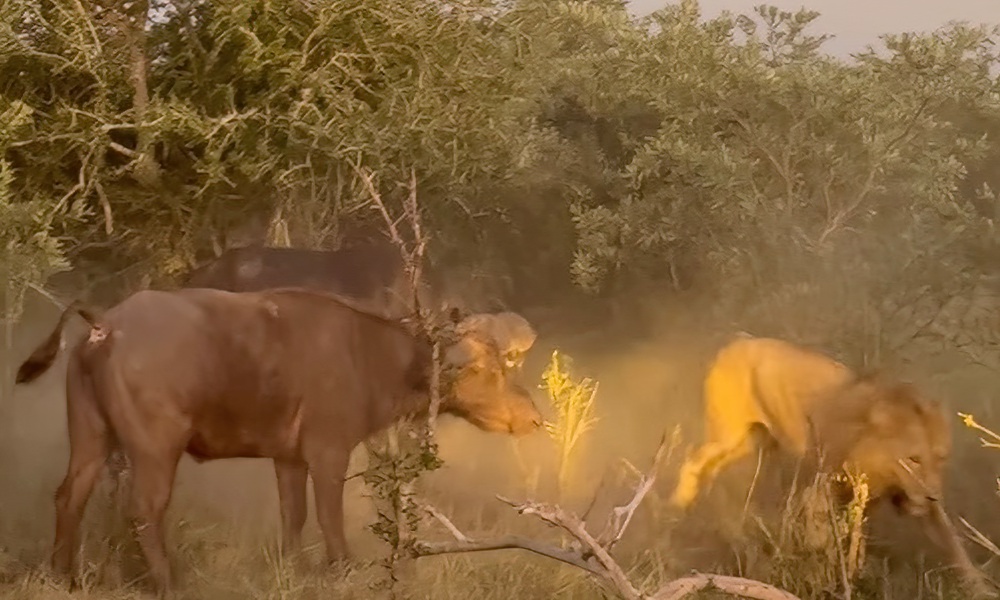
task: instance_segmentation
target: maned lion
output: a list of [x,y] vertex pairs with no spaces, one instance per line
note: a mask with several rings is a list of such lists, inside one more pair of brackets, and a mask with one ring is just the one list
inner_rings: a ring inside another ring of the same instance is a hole
[[[942,507],[943,471],[952,446],[950,429],[941,405],[920,395],[914,387],[905,383],[889,383],[879,376],[857,376],[851,369],[829,357],[777,339],[756,338],[743,334],[720,350],[709,368],[704,385],[706,440],[684,463],[670,503],[677,508],[686,508],[694,501],[700,489],[724,468],[753,451],[755,429],[764,428],[780,449],[802,458],[810,451],[818,451],[820,468],[827,471],[844,468],[867,475],[871,503],[888,497],[901,513],[928,518],[935,534],[944,542],[964,575],[978,574],[956,536]],[[972,583],[980,592],[986,590],[982,581]]]

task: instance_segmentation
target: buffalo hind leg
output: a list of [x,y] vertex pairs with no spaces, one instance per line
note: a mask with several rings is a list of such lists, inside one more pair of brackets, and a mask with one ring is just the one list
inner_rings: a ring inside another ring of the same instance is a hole
[[170,499],[180,453],[171,451],[167,453],[150,453],[147,451],[131,456],[132,472],[131,503],[130,510],[134,525],[137,539],[148,564],[150,576],[158,593],[161,598],[172,596],[172,585],[170,568],[165,546],[163,530],[163,518]]
[[328,560],[331,564],[349,559],[344,531],[344,521],[343,498],[345,478],[350,454],[340,449],[325,449],[309,459],[309,470],[312,474],[313,479],[317,517],[325,542]]
[[78,426],[71,429],[71,454],[66,475],[56,492],[55,500],[56,510],[56,528],[52,559],[52,567],[55,572],[70,577],[70,590],[76,589],[77,585],[74,561],[79,542],[78,534],[84,510],[108,455],[110,446],[106,431],[90,428],[83,432]]
[[307,516],[307,500],[306,495],[308,471],[306,463],[299,462],[274,460],[274,464],[277,480],[281,515],[282,537],[282,553],[288,555],[297,553],[301,547],[301,535]]
[[728,443],[709,441],[703,444],[681,467],[676,487],[670,501],[671,505],[677,508],[683,509],[688,507],[698,495],[700,489],[711,483],[723,468],[748,455],[753,447],[749,430],[734,440]]
[[67,425],[70,447],[70,456],[66,474],[55,495],[56,523],[53,549],[51,560],[53,569],[56,573],[69,577],[71,590],[77,584],[74,560],[79,544],[79,529],[86,505],[111,449],[109,427],[101,414],[95,399],[91,380],[83,370],[79,357],[72,353],[67,363],[66,383]]

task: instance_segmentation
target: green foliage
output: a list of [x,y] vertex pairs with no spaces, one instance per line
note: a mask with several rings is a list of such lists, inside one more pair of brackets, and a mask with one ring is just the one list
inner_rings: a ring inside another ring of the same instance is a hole
[[[19,318],[23,296],[27,285],[38,281],[42,281],[51,274],[67,267],[59,241],[51,235],[53,221],[65,212],[65,207],[59,204],[53,205],[38,197],[17,200],[14,185],[15,174],[9,162],[0,158],[0,266],[0,272],[5,284],[3,292],[3,320],[12,322]],[[6,149],[22,130],[29,127],[31,119],[31,108],[21,102],[0,103],[0,150]]]
[[394,451],[391,444],[382,450],[369,446],[369,465],[363,474],[363,478],[373,497],[392,510],[379,507],[375,521],[368,528],[390,547],[391,553],[386,565],[393,576],[392,565],[398,558],[412,555],[414,539],[401,534],[401,532],[415,532],[421,517],[420,510],[407,490],[424,474],[439,468],[444,464],[437,455],[437,445],[430,436],[423,436],[419,444],[407,444],[413,437],[405,435],[412,430],[406,424],[389,434],[403,442]]
[[[485,5],[465,4],[443,12],[436,3],[414,0],[383,5],[369,2],[168,2],[159,7],[162,18],[138,44],[148,63],[148,102],[137,124],[136,93],[120,48],[131,43],[103,12],[25,2],[4,4],[12,16],[0,57],[4,97],[20,99],[34,109],[32,134],[21,138],[8,154],[14,164],[33,166],[15,181],[16,190],[37,189],[91,209],[85,222],[66,221],[63,233],[91,241],[105,237],[117,254],[149,259],[151,269],[169,275],[180,269],[220,230],[251,227],[280,210],[289,218],[293,243],[337,243],[315,232],[336,232],[329,221],[367,219],[352,166],[362,164],[379,172],[386,198],[398,193],[391,185],[415,167],[423,196],[429,199],[429,220],[440,224],[471,208],[444,200],[484,179],[498,179],[533,155],[532,144],[511,134],[531,128],[522,111],[509,108],[509,55],[494,50],[509,34],[484,22]],[[162,178],[153,187],[141,177],[140,166],[152,157],[161,168]],[[144,135],[153,157],[142,155],[139,140]]]
[[[824,285],[847,271],[870,295],[884,297],[888,289],[918,289],[939,272],[966,270],[963,254],[988,252],[995,237],[984,221],[985,202],[963,188],[971,168],[983,179],[1000,127],[994,31],[959,24],[928,34],[888,35],[882,52],[865,52],[849,63],[823,55],[818,13],[759,6],[752,14],[702,20],[697,2],[686,0],[636,20],[619,1],[437,3],[417,0],[390,3],[158,1],[149,9],[159,17],[137,43],[116,24],[112,10],[20,0],[5,3],[0,52],[3,98],[30,108],[29,124],[14,132],[4,155],[13,168],[12,196],[74,210],[56,212],[46,227],[65,241],[72,261],[96,252],[101,260],[142,261],[155,278],[180,272],[218,237],[262,230],[277,218],[285,220],[292,245],[336,245],[345,225],[374,218],[354,174],[357,164],[376,170],[386,199],[405,192],[394,185],[415,168],[428,225],[434,232],[434,263],[483,261],[520,281],[566,294],[555,282],[572,280],[592,293],[610,285],[621,293],[636,281],[659,280],[714,290],[744,308],[746,286]],[[133,49],[146,58],[148,102],[139,110],[137,89],[129,73]],[[154,185],[145,179],[142,165],[153,159],[161,171]]]
[[[810,260],[787,256],[789,244],[822,259],[839,245],[856,244],[851,228],[891,231],[892,240],[930,220],[945,226],[941,211],[968,218],[968,206],[953,196],[965,162],[982,154],[986,143],[978,133],[960,131],[934,114],[948,101],[987,102],[996,110],[995,82],[984,74],[997,57],[984,53],[991,39],[985,31],[961,30],[903,42],[889,37],[886,45],[896,53],[885,59],[868,52],[855,64],[840,63],[817,52],[820,39],[802,35],[803,28],[817,15],[758,9],[767,29],[760,35],[748,19],[731,20],[727,15],[702,23],[690,2],[653,14],[660,30],[645,42],[653,47],[634,60],[634,81],[642,72],[649,101],[660,115],[659,132],[638,144],[633,160],[622,171],[629,192],[614,206],[578,207],[577,221],[584,241],[576,266],[582,278],[593,278],[596,266],[614,259],[620,264],[641,263],[641,256],[703,253],[714,277],[738,277],[747,271],[746,252],[770,263],[772,280],[800,276],[799,263],[811,270]],[[742,44],[733,43],[738,22],[747,40]]]

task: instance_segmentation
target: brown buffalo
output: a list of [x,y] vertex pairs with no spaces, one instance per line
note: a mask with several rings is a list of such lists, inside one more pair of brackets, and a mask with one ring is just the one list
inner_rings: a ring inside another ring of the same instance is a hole
[[[189,288],[210,288],[236,292],[260,291],[280,287],[299,287],[330,292],[347,297],[378,313],[398,317],[413,313],[413,294],[398,247],[385,238],[358,242],[333,250],[312,250],[275,247],[249,246],[227,250],[214,260],[200,266],[184,277],[181,286]],[[476,314],[468,316],[457,325],[458,334],[474,329],[494,338],[511,373],[519,373],[526,352],[533,344],[537,336],[530,324],[517,313],[505,312],[496,314]],[[116,451],[110,462],[110,469],[116,481],[120,480],[126,468],[125,460]],[[364,441],[369,454],[381,445],[380,435]],[[427,302],[426,290],[421,289],[421,301]],[[454,309],[453,319],[459,322],[458,310]]]
[[[239,293],[202,289],[138,292],[100,316],[81,312],[91,325],[89,335],[75,344],[69,355],[66,380],[70,457],[67,474],[56,494],[57,514],[53,566],[58,573],[72,574],[77,535],[83,509],[102,466],[113,446],[120,446],[134,468],[130,510],[138,524],[138,538],[157,589],[166,594],[172,581],[161,528],[179,458],[185,451],[198,461],[234,457],[264,457],[273,459],[279,487],[283,548],[297,550],[306,514],[306,478],[312,473],[319,521],[330,561],[347,557],[343,526],[343,484],[350,453],[357,444],[406,414],[418,414],[429,407],[430,340],[407,331],[400,323],[369,313],[334,295],[295,288]],[[502,357],[492,337],[470,330],[442,351],[446,365],[441,412],[460,416],[485,431],[524,435],[538,428],[542,419],[528,392],[505,377]],[[28,383],[51,366],[61,345],[65,312],[52,334],[21,367],[17,380]]]
[[361,303],[365,307],[381,313],[402,316],[408,310],[412,295],[399,250],[388,239],[361,242],[334,250],[314,250],[295,248],[250,246],[228,249],[216,258],[195,268],[182,279],[181,286],[189,288],[212,288],[235,292],[243,292],[286,287],[303,287],[342,295]]

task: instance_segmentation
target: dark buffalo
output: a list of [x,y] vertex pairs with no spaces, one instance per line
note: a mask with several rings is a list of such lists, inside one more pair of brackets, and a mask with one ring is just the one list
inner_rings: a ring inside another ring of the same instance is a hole
[[[343,526],[343,484],[350,453],[364,439],[405,415],[426,412],[429,404],[431,341],[411,333],[399,323],[368,312],[335,295],[301,289],[238,293],[198,288],[173,291],[139,291],[99,317],[73,306],[65,311],[53,333],[19,369],[18,381],[26,384],[52,365],[62,344],[62,327],[69,313],[78,312],[90,323],[89,335],[74,345],[69,355],[66,380],[70,458],[67,474],[56,494],[56,532],[52,566],[59,573],[72,575],[82,512],[110,449],[120,445],[133,467],[130,510],[137,523],[138,538],[157,589],[163,594],[170,592],[171,576],[163,540],[162,519],[170,498],[177,464],[184,451],[199,461],[233,457],[273,458],[278,482],[282,522],[282,546],[290,552],[298,549],[306,514],[306,478],[312,473],[319,521],[330,561],[347,557]],[[470,329],[442,350],[447,375],[442,392],[442,413],[460,416],[483,430],[522,436],[537,429],[542,419],[528,392],[505,376],[504,360],[492,336]]]
[[301,287],[330,292],[350,298],[377,312],[399,316],[403,315],[411,303],[412,295],[400,253],[396,246],[386,239],[360,242],[334,250],[314,250],[278,247],[250,246],[228,249],[216,258],[194,269],[183,278],[181,285],[187,288],[212,288],[235,292],[243,292],[286,287]]

